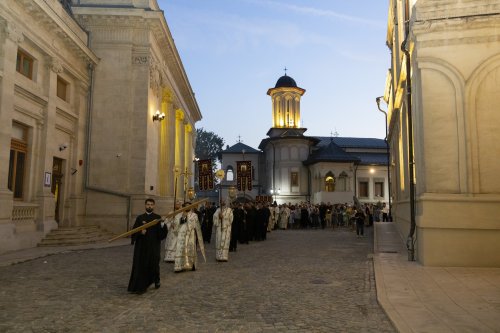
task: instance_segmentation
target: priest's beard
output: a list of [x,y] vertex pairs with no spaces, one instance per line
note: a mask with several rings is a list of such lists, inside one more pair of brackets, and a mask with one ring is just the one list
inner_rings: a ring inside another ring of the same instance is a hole
[[146,208],[146,212],[149,213],[153,212],[153,208]]

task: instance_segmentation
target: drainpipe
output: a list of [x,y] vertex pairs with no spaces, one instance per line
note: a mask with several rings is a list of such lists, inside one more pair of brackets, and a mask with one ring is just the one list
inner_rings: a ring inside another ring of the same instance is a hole
[[390,170],[390,151],[388,139],[388,116],[387,112],[381,109],[380,106],[380,100],[382,96],[376,98],[376,100],[377,106],[380,112],[384,113],[385,117],[385,128],[386,134],[385,139],[387,154],[387,167],[388,191],[389,217],[388,215],[389,221],[392,221],[391,195],[391,191]]
[[[131,204],[131,195],[126,194],[108,190],[92,186],[89,185],[90,161],[91,136],[92,128],[92,115],[93,99],[94,79],[95,69],[93,64],[89,64],[88,69],[90,80],[90,87],[89,92],[87,98],[87,129],[86,133],[87,137],[84,161],[85,161],[85,176],[84,187],[85,189],[126,198],[127,198],[127,215],[126,228],[127,232],[130,228],[131,214],[132,205]],[[87,30],[88,40],[87,46],[90,48],[91,33]],[[86,200],[86,206],[88,203],[88,197]]]
[[401,49],[406,58],[406,92],[407,102],[406,102],[408,122],[408,138],[409,160],[410,196],[410,230],[407,239],[408,261],[415,261],[415,232],[416,228],[415,213],[415,195],[414,172],[413,136],[412,111],[411,79],[411,57],[408,49],[410,28],[409,5],[408,0],[405,0],[405,39],[402,44]]

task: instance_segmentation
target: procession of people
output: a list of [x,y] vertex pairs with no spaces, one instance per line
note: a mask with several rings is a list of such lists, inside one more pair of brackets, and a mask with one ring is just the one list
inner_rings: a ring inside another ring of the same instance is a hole
[[213,228],[215,233],[215,261],[220,262],[229,262],[229,252],[237,252],[237,244],[248,244],[255,241],[263,241],[267,239],[267,234],[277,229],[324,229],[328,227],[335,228],[342,226],[351,227],[358,237],[364,237],[364,225],[369,226],[381,219],[384,210],[382,205],[367,204],[355,206],[347,204],[312,204],[308,202],[281,204],[265,202],[242,202],[234,201],[229,205],[221,198],[217,207],[215,203],[207,203],[203,200],[196,203],[175,201],[174,211],[163,217],[154,213],[155,201],[150,198],[145,201],[145,213],[138,216],[130,233],[134,249],[133,262],[128,291],[132,293],[143,294],[153,283],[156,289],[160,288],[160,272],[161,244],[164,239],[164,263],[173,263],[173,272],[178,273],[184,271],[195,271],[198,267],[198,251],[206,262],[205,244],[210,244]]

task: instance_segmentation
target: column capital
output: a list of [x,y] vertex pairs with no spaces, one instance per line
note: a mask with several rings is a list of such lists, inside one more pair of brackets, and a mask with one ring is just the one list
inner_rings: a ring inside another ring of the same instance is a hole
[[176,109],[175,112],[177,121],[178,120],[184,120],[184,111],[183,113],[182,109],[178,108],[180,109]]
[[162,91],[162,102],[167,103],[172,103],[173,101],[173,96],[172,92],[169,88],[165,87],[164,87]]
[[63,66],[61,62],[58,58],[54,57],[47,57],[47,68],[57,74],[59,74],[63,72]]
[[12,40],[13,42],[18,44],[24,41],[24,36],[22,32],[16,25],[11,22],[7,21],[4,21],[4,30],[8,39]]

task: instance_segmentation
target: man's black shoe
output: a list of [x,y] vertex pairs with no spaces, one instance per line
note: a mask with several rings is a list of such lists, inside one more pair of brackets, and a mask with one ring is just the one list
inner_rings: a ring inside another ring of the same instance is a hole
[[155,289],[159,289],[161,285],[160,282],[156,282],[155,285]]

